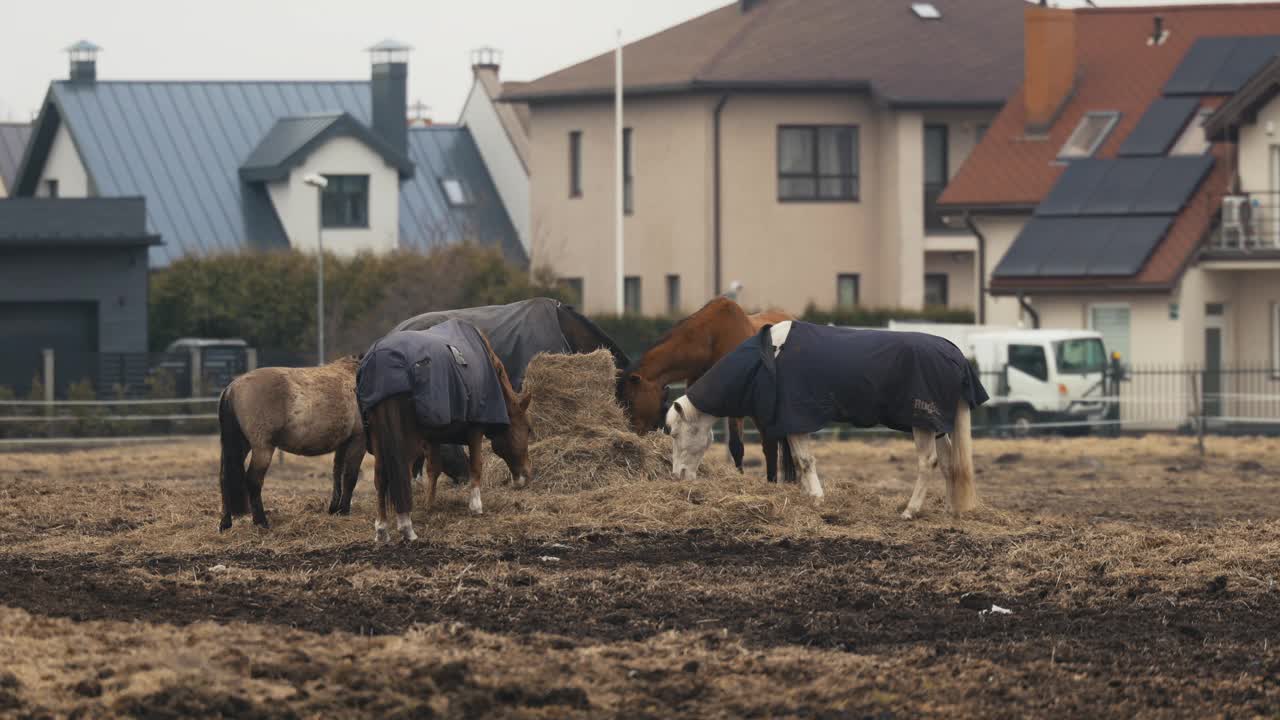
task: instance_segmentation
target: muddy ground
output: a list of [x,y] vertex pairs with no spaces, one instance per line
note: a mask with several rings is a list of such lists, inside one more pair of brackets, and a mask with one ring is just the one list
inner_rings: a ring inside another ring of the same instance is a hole
[[289,456],[268,475],[265,497],[274,528],[265,533],[243,522],[218,535],[217,450],[213,441],[80,451],[0,453],[0,717],[355,717],[559,717],[1274,716],[1280,712],[1280,440],[1210,438],[1203,459],[1188,438],[1152,436],[1135,439],[978,440],[976,445],[983,510],[958,521],[945,513],[937,477],[924,518],[898,520],[916,470],[910,442],[887,439],[819,445],[827,501],[815,508],[795,487],[766,485],[757,466],[732,482],[653,482],[572,492],[486,488],[484,516],[469,515],[463,490],[445,488],[436,511],[415,510],[421,543],[374,546],[368,465],[350,517],[328,517],[328,460]]

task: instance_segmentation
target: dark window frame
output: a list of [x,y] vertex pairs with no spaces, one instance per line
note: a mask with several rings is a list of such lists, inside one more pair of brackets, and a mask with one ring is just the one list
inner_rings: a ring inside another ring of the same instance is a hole
[[[642,285],[640,276],[624,276],[624,291],[623,295],[624,305],[624,314],[638,315],[642,313],[643,307]],[[631,287],[634,287],[634,306],[631,301],[632,297]]]
[[624,127],[622,132],[623,152],[623,209],[624,215],[632,215],[634,211],[634,187],[633,164],[634,142],[633,129],[629,127]]
[[[861,154],[860,145],[860,126],[856,124],[779,124],[775,137],[775,164],[777,187],[776,191],[777,201],[781,203],[859,203],[861,194],[860,175]],[[821,151],[819,139],[821,129],[850,130],[852,138],[851,147],[853,156],[850,173],[824,174],[821,169]],[[809,131],[812,135],[812,172],[786,172],[782,171],[783,135],[789,131]],[[851,180],[852,192],[851,196],[825,197],[821,196],[821,184],[822,180]],[[814,180],[814,196],[785,196],[782,190],[784,180]]]
[[[948,226],[943,217],[938,211],[937,202],[949,182],[950,172],[949,154],[950,150],[950,126],[944,123],[929,123],[924,125],[922,133],[923,185],[926,232],[953,232],[957,229]],[[929,149],[930,145],[929,138],[931,132],[940,134],[941,139],[940,158],[942,179],[931,181],[929,177],[930,157]]]
[[[860,273],[839,273],[837,276],[836,299],[835,305],[837,309],[851,309],[860,306]],[[852,305],[846,305],[841,302],[841,288],[842,282],[847,279],[852,279],[854,291],[854,296]]]
[[569,134],[569,197],[574,198],[579,198],[583,196],[582,183],[582,138],[583,134],[581,130],[571,130]]
[[56,198],[60,197],[59,188],[59,180],[55,178],[50,178],[45,180],[45,184],[46,196],[50,198]]
[[682,303],[681,292],[681,279],[679,274],[666,274],[666,290],[667,310],[668,314],[674,316],[680,313]]
[[[366,174],[328,174],[324,175],[328,183],[321,191],[321,224],[323,229],[368,229],[370,225],[369,210],[370,176]],[[358,201],[354,205],[349,202],[353,197]],[[351,210],[356,207],[362,208],[358,213]]]
[[[925,283],[925,307],[949,307],[949,273],[925,273],[924,277]],[[935,280],[941,279],[941,290],[942,302],[933,304],[928,303],[928,283],[931,278]]]

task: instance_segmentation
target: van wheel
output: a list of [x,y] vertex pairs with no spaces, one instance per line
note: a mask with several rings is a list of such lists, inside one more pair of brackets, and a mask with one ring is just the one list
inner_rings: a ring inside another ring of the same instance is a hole
[[1009,417],[1011,426],[1011,433],[1014,437],[1023,438],[1030,436],[1034,432],[1035,415],[1033,411],[1025,408],[1020,408],[1012,411]]

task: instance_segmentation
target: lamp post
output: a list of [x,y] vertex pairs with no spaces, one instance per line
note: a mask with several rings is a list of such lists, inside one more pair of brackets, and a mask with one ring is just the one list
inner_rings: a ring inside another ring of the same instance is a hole
[[329,181],[323,176],[316,174],[309,174],[304,179],[304,183],[317,188],[317,312],[318,334],[318,365],[325,365],[324,319],[324,254],[322,238],[323,216],[323,192]]

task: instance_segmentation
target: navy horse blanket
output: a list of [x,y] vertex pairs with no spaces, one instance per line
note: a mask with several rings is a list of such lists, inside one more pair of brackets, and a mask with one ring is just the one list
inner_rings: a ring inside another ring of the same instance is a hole
[[381,401],[396,394],[411,393],[419,425],[432,429],[454,428],[464,425],[482,425],[489,436],[510,425],[504,393],[496,371],[490,361],[484,338],[474,325],[454,318],[426,330],[393,332],[376,342],[361,359],[357,372],[356,392],[362,418]]
[[920,426],[941,435],[952,433],[959,401],[964,400],[973,409],[989,399],[973,366],[953,343],[940,337],[923,333],[840,328],[795,321],[776,359],[769,326],[724,357],[686,391],[688,398],[698,410],[720,417],[753,417],[770,436],[813,433],[834,422],[846,422],[858,427],[884,426],[907,433]]
[[425,313],[406,320],[396,326],[395,331],[414,330],[425,330],[452,319],[459,319],[473,324],[484,333],[491,343],[495,353],[503,363],[514,389],[521,390],[525,370],[532,358],[539,353],[564,354],[575,352],[562,330],[560,322],[560,302],[547,298],[534,298],[514,303]]

